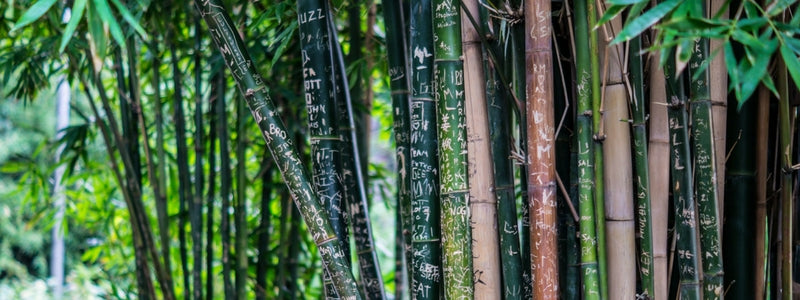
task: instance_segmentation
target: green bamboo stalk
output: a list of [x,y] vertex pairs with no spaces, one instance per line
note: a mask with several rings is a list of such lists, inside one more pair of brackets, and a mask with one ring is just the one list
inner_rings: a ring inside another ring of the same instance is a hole
[[474,298],[473,281],[472,254],[471,244],[464,241],[471,241],[469,203],[466,115],[464,96],[464,64],[462,57],[460,6],[446,0],[436,0],[432,2],[433,10],[435,97],[437,112],[437,124],[439,144],[439,171],[442,233],[444,288],[444,297],[450,299]]
[[219,138],[220,172],[220,196],[221,200],[220,207],[220,232],[222,248],[222,254],[221,258],[224,295],[225,299],[234,299],[234,291],[231,279],[230,248],[231,248],[230,225],[230,215],[229,213],[232,181],[231,174],[231,167],[228,130],[229,126],[226,110],[226,106],[225,91],[227,87],[224,76],[220,75],[222,82],[218,83],[219,89],[218,95],[215,101],[215,114],[217,118],[217,126],[215,129]]
[[356,117],[353,107],[349,87],[342,48],[338,41],[332,10],[328,9],[328,28],[332,36],[330,40],[333,57],[335,76],[334,96],[338,114],[340,140],[341,166],[341,174],[345,201],[353,228],[353,236],[355,243],[360,273],[361,286],[364,290],[364,295],[369,299],[383,299],[385,294],[382,276],[374,243],[371,225],[369,217],[369,208],[366,189],[361,158],[368,156],[361,155],[360,141],[369,138],[365,136],[357,136],[358,131],[355,123]]
[[676,220],[677,248],[677,259],[680,276],[680,284],[678,293],[682,299],[700,299],[702,294],[700,285],[699,250],[697,243],[697,218],[693,184],[688,127],[688,118],[686,108],[686,99],[682,74],[675,74],[675,60],[674,55],[669,55],[670,58],[664,71],[666,79],[668,103],[669,107],[668,111],[670,140],[671,182]]
[[[479,23],[485,23],[490,20],[480,18],[479,10],[480,6],[477,0],[463,0],[461,14],[461,40],[463,55],[463,81],[468,82],[463,86],[464,98],[466,133],[468,168],[469,196],[468,200],[472,240],[473,272],[475,274],[474,299],[500,299],[503,292],[500,259],[499,236],[497,214],[497,200],[494,188],[494,171],[489,130],[489,123],[486,99],[486,78],[484,74],[481,42],[482,38],[477,27]],[[480,21],[473,23],[471,19]]]
[[[516,106],[516,115],[518,119],[518,136],[520,156],[526,157],[527,145],[527,120],[526,116],[527,104],[523,101],[526,90],[525,39],[526,33],[525,22],[518,18],[511,26],[511,40],[510,55],[508,61],[511,65],[505,68],[509,78],[512,78],[512,88]],[[521,202],[520,236],[520,248],[522,268],[522,299],[529,299],[533,297],[533,283],[530,250],[530,218],[527,198],[528,192],[528,163],[521,163],[519,173]],[[522,12],[523,0],[511,0],[512,10]],[[522,14],[516,17],[523,18]]]
[[[590,55],[591,84],[592,106],[592,122],[593,138],[595,142],[593,146],[594,156],[594,191],[596,246],[598,267],[598,280],[601,299],[609,299],[608,294],[608,282],[606,261],[607,259],[606,253],[605,204],[605,190],[603,170],[604,170],[603,151],[603,142],[605,138],[605,133],[602,122],[603,114],[603,110],[601,97],[602,93],[600,85],[601,78],[600,68],[599,55]],[[586,0],[587,20],[590,28],[593,28],[597,22],[597,2],[592,0]],[[598,42],[597,30],[589,30],[589,45],[590,53],[600,53]]]
[[641,41],[641,36],[637,36],[629,42],[630,83],[633,90],[633,96],[631,100],[631,108],[632,120],[635,169],[635,195],[637,202],[637,235],[639,239],[639,258],[638,262],[639,272],[642,284],[642,295],[651,299],[655,296],[654,291],[655,287],[653,257],[653,225],[651,214],[650,186],[648,165],[649,159],[648,154],[647,121],[644,88],[643,57]]
[[241,97],[236,97],[235,103],[236,117],[235,131],[237,132],[235,140],[235,155],[236,159],[235,172],[236,183],[235,187],[234,208],[234,257],[235,272],[234,283],[234,297],[237,299],[243,299],[248,298],[247,291],[248,266],[249,264],[247,252],[249,230],[247,222],[247,197],[246,192],[249,181],[246,171],[246,164],[248,159],[245,153],[248,141],[246,136],[247,128],[246,124],[247,120],[247,110],[245,100]]
[[530,235],[531,253],[531,271],[534,284],[533,291],[533,299],[558,299],[558,291],[557,234],[556,230],[557,216],[555,159],[555,133],[553,87],[553,76],[551,34],[552,29],[551,20],[551,1],[537,0],[525,0],[524,10],[526,35],[525,42],[526,89],[525,96],[526,108],[528,181],[527,198],[531,221]]
[[193,292],[192,299],[201,300],[203,287],[201,275],[203,266],[202,253],[202,229],[203,225],[202,218],[204,178],[203,160],[204,154],[204,139],[203,134],[204,128],[202,103],[203,98],[202,85],[202,70],[201,68],[202,56],[201,46],[202,48],[201,23],[200,16],[195,14],[193,18],[194,36],[194,71],[195,95],[194,116],[194,148],[195,152],[194,165],[194,195],[190,208],[190,221],[192,240],[192,251],[193,261],[192,276]]
[[596,231],[594,195],[594,150],[592,138],[593,126],[592,122],[593,80],[593,74],[591,64],[589,42],[589,29],[587,5],[588,1],[575,1],[574,7],[575,16],[574,27],[575,32],[577,104],[576,130],[578,169],[579,176],[578,181],[578,204],[580,216],[579,226],[581,247],[581,266],[583,297],[588,300],[601,299],[597,255],[597,235]]
[[[327,212],[321,207],[319,200],[314,194],[310,178],[307,174],[297,152],[280,119],[275,117],[275,109],[268,95],[267,87],[257,73],[243,42],[234,29],[232,21],[218,1],[211,0],[196,4],[207,24],[217,46],[228,50],[221,52],[248,104],[291,194],[303,217],[322,258],[323,265],[330,274],[339,296],[346,299],[361,299],[340,241],[332,230]],[[321,12],[300,10],[300,14],[306,17],[321,16]]]
[[[405,284],[410,281],[411,262],[412,258],[411,245],[412,220],[411,203],[411,177],[409,173],[411,170],[409,114],[409,74],[407,66],[407,42],[402,3],[398,1],[383,0],[383,15],[386,28],[386,44],[389,65],[388,70],[392,100],[393,122],[393,129],[396,148],[396,157],[398,172],[398,180],[397,209],[399,213],[399,231],[402,237],[402,252],[406,262],[407,278],[403,278],[401,273],[395,273],[395,279],[396,299],[401,299],[403,289],[409,289]],[[399,280],[408,280],[403,283]]]
[[[156,146],[155,144],[156,151],[157,165],[154,175],[158,183],[153,185],[159,187],[155,198],[157,220],[158,224],[161,247],[161,254],[164,264],[164,268],[170,272],[172,270],[170,257],[171,253],[170,249],[171,239],[169,232],[169,224],[166,194],[167,187],[166,182],[166,158],[164,146],[163,115],[163,111],[160,86],[161,82],[160,77],[160,70],[161,60],[159,56],[154,54],[151,67],[153,72],[151,81],[153,90],[153,100],[155,108]],[[159,46],[154,46],[156,50]]]
[[[499,71],[509,65],[499,62],[495,63],[489,59],[485,49],[483,59],[485,68],[487,104],[489,121],[489,131],[494,172],[494,188],[498,203],[497,214],[500,244],[500,257],[502,265],[502,272],[503,298],[508,300],[522,299],[523,295],[522,265],[521,260],[518,219],[516,206],[513,163],[511,159],[511,127],[512,113],[510,96],[511,90],[503,85],[499,78]],[[493,22],[490,29],[489,22],[482,22],[485,32],[494,32],[495,41],[486,47],[492,47],[496,53],[500,53],[501,43],[510,43],[510,40],[502,41],[496,38],[500,23]],[[484,20],[488,15],[485,8],[481,10],[481,16]]]
[[442,291],[441,233],[440,220],[441,206],[439,200],[439,160],[437,130],[436,105],[433,92],[434,81],[432,4],[430,0],[411,0],[409,45],[410,44],[411,73],[410,126],[411,196],[412,218],[413,222],[411,242],[412,254],[410,275],[412,299],[438,299]]
[[781,158],[781,166],[782,170],[781,179],[780,201],[781,213],[781,237],[782,241],[780,249],[778,251],[779,263],[782,268],[782,272],[780,273],[782,289],[780,292],[780,298],[785,300],[792,299],[793,295],[793,288],[792,267],[793,225],[792,218],[794,213],[793,208],[793,196],[792,192],[793,184],[793,175],[791,171],[792,167],[793,144],[792,137],[795,119],[795,112],[791,108],[791,104],[789,100],[789,85],[786,65],[782,61],[778,64],[777,73],[776,86],[778,90],[779,96],[778,112],[779,116],[779,154]]
[[[715,145],[712,116],[712,104],[709,85],[710,75],[707,69],[699,69],[706,66],[709,53],[709,39],[702,38],[697,40],[689,64],[689,72],[692,76],[689,105],[691,112],[692,136],[693,153],[692,158],[695,174],[695,197],[697,204],[698,217],[700,228],[700,246],[702,255],[703,293],[704,299],[724,299],[723,272],[720,218],[717,199]],[[694,11],[705,12],[705,5],[701,2],[697,2]]]
[[256,299],[267,299],[267,271],[271,262],[271,258],[272,254],[270,245],[271,241],[272,225],[271,221],[272,217],[270,206],[272,198],[272,177],[273,169],[272,160],[267,153],[264,153],[261,165],[262,166],[261,175],[261,188],[260,211],[261,217],[259,226],[257,230],[258,236],[258,255],[256,269],[255,294]]
[[211,91],[209,103],[209,130],[208,143],[209,151],[207,152],[209,173],[208,181],[206,220],[206,263],[206,282],[205,286],[206,300],[214,300],[214,285],[216,281],[215,272],[213,272],[214,258],[214,244],[215,230],[216,226],[214,220],[216,190],[217,166],[216,154],[217,134],[217,126],[218,118],[215,112],[217,103],[223,95],[224,91],[225,81],[223,74],[222,64],[217,63],[211,77],[209,84],[211,85]]
[[[348,241],[346,206],[343,197],[344,188],[342,166],[342,141],[339,124],[336,116],[337,106],[335,95],[335,78],[332,43],[332,31],[329,27],[329,21],[332,17],[325,1],[306,0],[297,2],[300,38],[300,45],[303,55],[303,70],[305,99],[309,122],[309,134],[311,142],[313,184],[319,197],[328,212],[333,229],[340,241]],[[323,277],[326,295],[329,299],[337,297],[330,272],[325,271]],[[342,246],[345,253],[350,253],[349,242],[344,242]],[[349,255],[344,259],[350,264]]]
[[756,148],[755,153],[756,157],[755,168],[756,177],[755,181],[756,191],[754,215],[753,219],[754,225],[752,227],[754,240],[753,255],[748,257],[755,257],[753,262],[754,268],[752,273],[755,277],[753,281],[753,296],[761,299],[766,298],[765,290],[766,265],[767,235],[767,196],[768,188],[767,184],[768,172],[769,135],[770,111],[770,101],[771,94],[766,87],[762,86],[759,98],[756,121]]

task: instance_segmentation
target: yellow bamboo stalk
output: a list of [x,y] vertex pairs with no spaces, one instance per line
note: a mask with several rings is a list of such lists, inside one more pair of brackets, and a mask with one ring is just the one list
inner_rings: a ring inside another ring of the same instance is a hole
[[669,206],[669,143],[665,83],[664,73],[658,66],[658,53],[652,53],[650,64],[650,123],[649,162],[648,166],[650,179],[651,215],[653,226],[653,258],[654,272],[653,276],[655,284],[653,299],[657,300],[668,299],[668,273],[667,238]]

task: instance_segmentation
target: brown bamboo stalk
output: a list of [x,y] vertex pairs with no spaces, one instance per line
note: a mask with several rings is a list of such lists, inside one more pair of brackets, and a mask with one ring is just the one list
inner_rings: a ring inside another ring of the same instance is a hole
[[630,258],[636,257],[635,236],[635,213],[633,197],[633,179],[631,158],[630,127],[627,121],[631,118],[628,109],[628,95],[623,80],[625,65],[624,44],[608,45],[608,42],[614,38],[614,31],[622,28],[621,16],[610,20],[607,30],[600,30],[606,37],[600,44],[602,62],[605,72],[602,76],[604,89],[603,94],[604,112],[602,116],[607,140],[603,143],[605,212],[608,277],[607,287],[609,299],[631,299],[636,293],[636,261]]
[[[709,54],[719,50],[719,54],[715,55],[709,64],[710,88],[710,97],[712,104],[712,121],[715,150],[715,155],[718,159],[716,160],[717,196],[719,215],[723,216],[724,211],[725,161],[726,153],[727,109],[727,91],[728,87],[727,83],[728,75],[722,50],[722,40],[716,39],[710,39],[710,50]],[[719,10],[726,1],[720,0],[711,0],[709,13],[712,17]],[[722,18],[727,18],[727,8],[725,13],[723,13]]]
[[551,3],[547,0],[526,0],[524,4],[525,30],[526,101],[527,135],[527,162],[529,166],[527,177],[527,198],[530,217],[530,252],[534,299],[558,299],[559,293],[558,283],[557,234],[556,230],[557,216],[555,160],[555,122],[554,118],[553,75],[551,36]]
[[465,95],[467,127],[468,173],[471,217],[474,284],[474,299],[501,299],[502,294],[499,240],[497,220],[497,201],[494,189],[494,168],[491,152],[486,94],[485,78],[481,45],[481,38],[471,19],[477,20],[479,16],[479,4],[477,0],[464,0],[461,14],[462,34],[462,48],[464,60]]
[[650,58],[650,121],[649,164],[648,164],[650,180],[651,214],[653,226],[653,258],[654,272],[653,276],[655,284],[653,299],[659,300],[668,298],[668,267],[667,242],[669,203],[669,143],[665,83],[664,72],[658,68],[658,54],[654,53]]
[[755,279],[753,283],[754,287],[754,294],[757,299],[765,299],[765,274],[766,270],[765,257],[765,248],[767,213],[767,195],[768,191],[767,180],[769,124],[769,112],[770,92],[766,87],[760,86],[759,91],[757,110],[756,147],[755,160],[756,158],[756,198],[754,227],[754,265]]

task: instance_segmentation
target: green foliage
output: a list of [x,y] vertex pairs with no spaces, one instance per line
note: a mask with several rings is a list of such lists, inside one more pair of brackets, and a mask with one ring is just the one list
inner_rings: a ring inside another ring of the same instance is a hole
[[[797,26],[800,21],[796,11],[788,11],[796,1],[768,1],[768,5],[763,5],[753,0],[742,1],[730,19],[723,15],[724,8],[710,16],[703,15],[699,5],[705,5],[704,1],[686,0],[666,0],[636,17],[628,20],[612,43],[625,42],[641,34],[649,28],[654,27],[658,30],[650,50],[660,50],[660,65],[665,66],[668,53],[674,53],[677,67],[674,74],[681,73],[688,64],[691,52],[698,37],[721,40],[730,81],[730,87],[739,101],[739,108],[754,92],[759,83],[764,83],[777,97],[777,92],[770,76],[766,76],[773,57],[780,55],[787,64],[791,76],[795,83],[800,83],[800,71],[790,66],[800,66],[798,58],[800,54],[800,31]],[[613,6],[608,9],[597,26],[601,25],[628,8],[633,16],[640,9],[649,1],[638,0],[634,1],[619,0],[612,2]],[[734,44],[742,45],[744,55],[740,58],[733,52]],[[720,49],[712,49],[713,55],[717,55]],[[791,20],[783,17],[787,14],[793,16]]]

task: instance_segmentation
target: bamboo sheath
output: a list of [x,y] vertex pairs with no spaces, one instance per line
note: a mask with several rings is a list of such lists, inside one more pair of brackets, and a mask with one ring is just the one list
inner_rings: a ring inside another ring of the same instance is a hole
[[464,62],[464,85],[466,116],[468,163],[469,199],[470,217],[472,233],[472,244],[475,299],[500,299],[503,291],[500,261],[499,237],[497,215],[497,201],[494,184],[495,179],[490,136],[486,96],[486,81],[484,73],[481,40],[478,30],[470,20],[470,18],[478,20],[480,6],[477,0],[464,0],[461,15],[461,33]]
[[[232,22],[220,2],[213,0],[196,3],[197,8],[208,26],[211,34],[227,65],[234,77],[257,123],[293,198],[305,221],[309,231],[318,248],[325,269],[331,274],[331,278],[339,297],[345,299],[361,299],[340,241],[331,228],[327,212],[320,207],[320,202],[314,193],[311,184],[311,178],[307,173],[282,122],[275,114],[275,108],[267,93],[267,87],[257,72],[240,36],[236,32]],[[306,17],[321,16],[316,12],[302,12]]]

